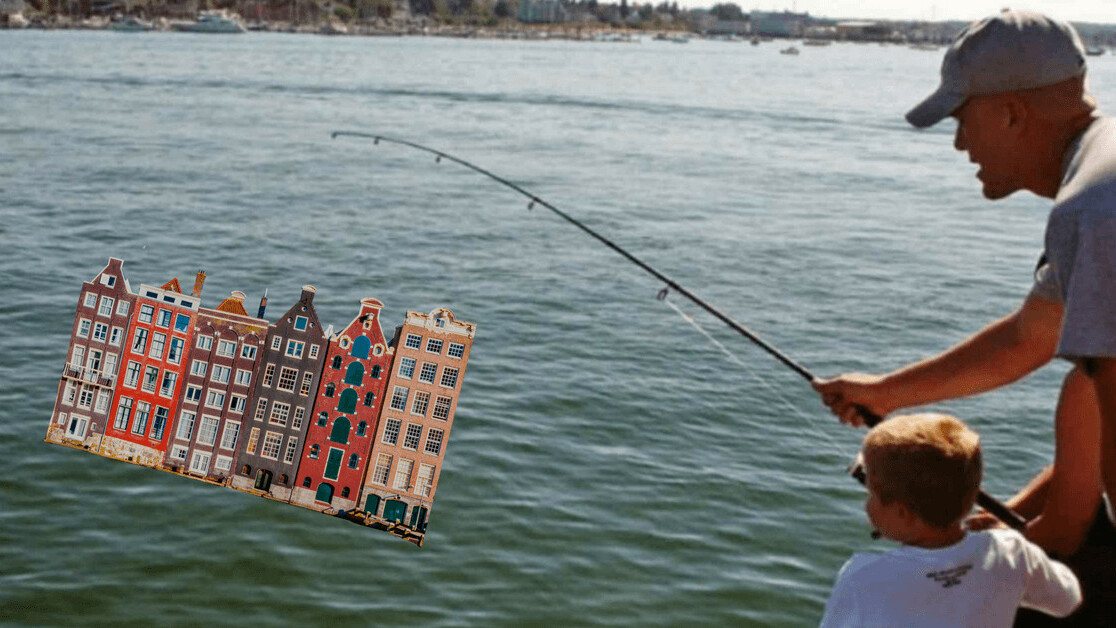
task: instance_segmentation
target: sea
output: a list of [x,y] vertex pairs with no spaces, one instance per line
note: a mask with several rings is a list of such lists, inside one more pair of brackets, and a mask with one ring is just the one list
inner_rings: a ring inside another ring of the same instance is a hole
[[[340,130],[378,134],[431,147],[486,169],[574,217],[732,317],[818,376],[886,371],[944,349],[1018,306],[1030,287],[1050,202],[1022,193],[995,203],[982,199],[974,165],[952,148],[953,121],[919,132],[905,124],[903,113],[936,87],[941,53],[879,44],[805,47],[799,42],[593,42],[58,31],[0,31],[0,624],[7,626],[816,626],[836,573],[852,552],[886,552],[893,544],[871,540],[863,512],[864,490],[846,474],[863,432],[837,424],[803,378],[673,292],[659,300],[664,284],[530,199],[457,163],[401,145],[330,133]],[[202,304],[211,308],[237,289],[254,305],[267,290],[271,318],[295,303],[303,285],[315,285],[319,317],[336,328],[349,324],[365,296],[382,300],[386,324],[443,306],[478,327],[423,547],[328,516],[45,443],[80,288],[112,258],[121,257],[132,288],[207,273]],[[986,452],[986,491],[1004,499],[1052,460],[1052,410],[1066,365],[1056,363],[1001,391],[932,407],[959,415],[981,433]],[[1116,56],[1089,58],[1091,87],[1102,104],[1116,102]]]

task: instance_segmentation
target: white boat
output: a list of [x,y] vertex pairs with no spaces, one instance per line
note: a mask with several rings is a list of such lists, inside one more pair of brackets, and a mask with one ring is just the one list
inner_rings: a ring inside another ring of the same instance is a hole
[[109,26],[110,30],[121,32],[137,32],[153,30],[153,25],[149,22],[140,19],[129,15],[119,19],[113,20]]
[[239,15],[222,10],[210,10],[200,12],[196,22],[172,24],[172,26],[176,31],[206,33],[242,33],[247,31]]

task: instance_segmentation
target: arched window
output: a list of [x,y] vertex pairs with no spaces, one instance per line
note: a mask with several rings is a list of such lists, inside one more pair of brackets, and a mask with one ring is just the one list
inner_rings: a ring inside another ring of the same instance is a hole
[[341,494],[341,498],[345,498],[349,497],[350,491],[349,487],[343,487]]
[[316,491],[315,500],[319,502],[331,503],[334,489],[329,483],[321,483]]
[[342,444],[347,444],[351,425],[349,420],[344,417],[338,417],[335,421],[329,437],[330,441]]
[[356,436],[365,436],[367,432],[367,421],[361,421],[358,425],[356,432]]
[[381,366],[377,365],[374,365],[371,370],[371,377],[376,379],[380,378],[381,370]]
[[336,355],[333,359],[331,365],[333,369],[340,369],[342,364],[342,358],[340,355]]
[[360,386],[364,375],[364,366],[359,362],[353,362],[347,367],[344,382],[351,385]]
[[313,459],[317,459],[319,457],[320,447],[317,443],[311,446],[309,454],[309,458]]
[[359,458],[358,454],[354,453],[350,455],[348,464],[349,468],[357,469]]
[[371,346],[371,340],[364,336],[358,336],[353,342],[351,353],[351,356],[355,358],[366,359],[369,357],[369,353]]
[[243,475],[250,476],[252,472],[252,469],[250,465],[246,464],[244,464],[239,472]]
[[289,476],[286,474],[281,474],[280,479],[280,483],[286,486],[289,482]]
[[334,383],[330,383],[326,386],[325,395],[327,397],[334,397],[336,387]]
[[355,390],[347,388],[341,393],[338,405],[337,412],[351,413],[355,413],[358,400],[358,396]]
[[375,400],[375,393],[372,391],[368,391],[364,398],[364,406],[368,407],[372,406]]
[[312,483],[311,479],[309,476],[305,477],[303,482],[302,485],[304,488],[310,488]]
[[318,415],[317,425],[323,427],[328,424],[328,413],[324,411]]

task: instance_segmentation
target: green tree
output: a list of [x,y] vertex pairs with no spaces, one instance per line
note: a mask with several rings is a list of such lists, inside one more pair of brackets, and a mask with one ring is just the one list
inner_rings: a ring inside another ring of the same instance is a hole
[[629,12],[629,8],[627,0],[621,0],[619,10],[620,15],[621,19],[627,19]]
[[495,17],[502,18],[507,18],[511,16],[511,12],[509,4],[507,0],[497,0],[494,9]]
[[714,5],[709,12],[719,20],[729,20],[738,21],[744,19],[743,12],[739,6],[734,3],[729,2]]

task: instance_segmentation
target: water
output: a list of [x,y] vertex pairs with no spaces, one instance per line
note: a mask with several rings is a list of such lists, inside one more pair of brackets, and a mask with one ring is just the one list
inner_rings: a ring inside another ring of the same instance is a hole
[[[264,34],[240,36],[0,31],[0,318],[0,461],[0,623],[15,625],[803,626],[817,623],[836,570],[852,551],[888,548],[867,538],[858,485],[842,473],[860,434],[835,425],[800,378],[700,313],[696,319],[742,358],[735,364],[655,297],[660,284],[526,199],[463,168],[405,149],[328,136],[335,128],[381,133],[432,145],[506,176],[581,219],[733,316],[819,374],[891,368],[944,348],[1016,306],[1028,287],[1048,204],[1025,194],[993,205],[980,199],[973,166],[951,149],[952,123],[921,133],[906,127],[901,114],[934,86],[940,55],[895,47],[837,45],[782,57],[775,43],[756,47],[725,42],[610,44],[314,37]],[[133,287],[207,271],[206,306],[237,289],[255,299],[268,287],[272,311],[284,309],[312,282],[323,322],[344,325],[367,295],[383,300],[387,321],[443,305],[479,326],[424,548],[305,511],[43,443],[81,282],[98,272],[110,256],[122,257]],[[1064,366],[1055,365],[1003,392],[941,406],[969,420],[985,435],[988,491],[1004,497],[1050,459],[1053,397]],[[1096,57],[1090,75],[1100,102],[1116,102],[1116,64]]]

